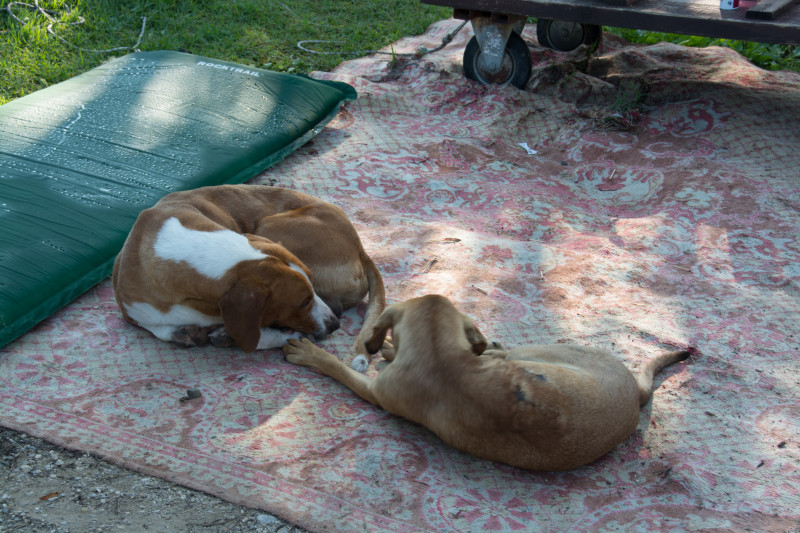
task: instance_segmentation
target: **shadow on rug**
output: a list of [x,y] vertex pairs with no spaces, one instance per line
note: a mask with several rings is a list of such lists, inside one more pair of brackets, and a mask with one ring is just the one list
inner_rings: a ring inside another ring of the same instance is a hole
[[[573,472],[528,473],[457,453],[422,428],[377,410],[328,378],[285,362],[279,350],[246,355],[235,349],[180,349],[123,323],[107,280],[0,352],[0,423],[69,447],[96,453],[119,464],[273,513],[313,531],[738,530],[786,530],[797,527],[800,484],[800,371],[797,366],[800,299],[800,191],[798,187],[800,74],[759,71],[729,49],[699,50],[664,44],[638,48],[609,37],[583,72],[575,66],[586,58],[538,48],[530,28],[525,32],[535,61],[529,91],[475,85],[461,76],[461,55],[470,33],[465,29],[443,50],[389,69],[384,56],[358,59],[317,77],[352,83],[360,95],[313,141],[254,181],[299,189],[338,204],[348,213],[384,277],[390,303],[428,293],[443,293],[474,318],[486,336],[512,346],[522,343],[577,342],[614,350],[629,367],[669,347],[695,345],[703,355],[694,362],[666,369],[633,437],[604,458]],[[459,22],[438,22],[424,35],[395,43],[397,53],[433,47]],[[357,310],[345,315],[342,329],[320,344],[344,357],[361,320]],[[187,389],[200,389],[202,397],[181,401]]]

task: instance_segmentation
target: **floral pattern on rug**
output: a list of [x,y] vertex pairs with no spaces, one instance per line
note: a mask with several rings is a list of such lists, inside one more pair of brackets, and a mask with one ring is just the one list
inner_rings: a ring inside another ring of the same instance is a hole
[[[727,48],[692,49],[668,44],[635,47],[608,35],[585,72],[577,68],[581,51],[567,54],[539,48],[532,27],[525,32],[534,68],[527,90],[476,85],[461,76],[461,55],[471,33],[466,27],[441,51],[389,68],[387,55],[353,60],[317,77],[348,82],[360,93],[316,139],[251,182],[295,188],[338,204],[347,212],[384,277],[390,303],[428,293],[443,293],[474,319],[487,337],[507,344],[577,342],[612,350],[631,368],[658,351],[691,345],[701,352],[694,360],[665,370],[633,436],[597,462],[567,473],[530,472],[474,458],[453,450],[425,429],[376,409],[328,378],[286,362],[279,349],[247,355],[235,349],[181,349],[123,322],[107,280],[0,352],[0,423],[236,502],[270,511],[311,531],[665,531],[796,530],[800,521],[800,188],[797,181],[800,164],[800,74],[761,71]],[[361,322],[364,305],[346,312],[341,329],[319,344],[343,358]],[[459,22],[447,19],[432,26],[426,34],[393,44],[398,54],[436,46]],[[621,124],[613,103],[629,87],[648,87],[644,105]],[[376,355],[367,373],[373,376],[386,363]],[[202,397],[186,400],[186,389],[200,389]]]

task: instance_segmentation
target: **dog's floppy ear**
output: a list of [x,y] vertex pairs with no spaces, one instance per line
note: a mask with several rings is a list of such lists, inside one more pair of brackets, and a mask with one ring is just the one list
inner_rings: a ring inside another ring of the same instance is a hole
[[261,333],[261,315],[270,296],[262,289],[248,284],[235,284],[225,293],[219,301],[219,307],[223,323],[227,331],[237,344],[247,353],[251,353],[257,348]]
[[487,341],[483,335],[469,318],[464,317],[464,329],[467,339],[472,346],[472,350],[475,355],[480,355],[487,349]]
[[374,354],[380,350],[385,340],[388,330],[392,328],[396,320],[399,319],[399,310],[393,305],[385,309],[379,317],[374,326],[372,335],[365,343],[366,350],[370,354]]

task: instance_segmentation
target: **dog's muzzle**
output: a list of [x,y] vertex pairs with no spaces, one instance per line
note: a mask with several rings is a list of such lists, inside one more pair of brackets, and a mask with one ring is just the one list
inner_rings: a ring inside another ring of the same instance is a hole
[[317,317],[317,322],[320,326],[312,333],[316,339],[320,339],[336,331],[340,326],[340,320],[334,312],[318,295],[316,298],[314,313]]

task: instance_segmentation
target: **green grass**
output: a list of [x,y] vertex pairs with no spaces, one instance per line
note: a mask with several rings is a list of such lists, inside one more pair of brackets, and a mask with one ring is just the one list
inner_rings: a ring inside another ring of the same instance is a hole
[[764,44],[752,42],[673,34],[616,28],[605,28],[605,30],[616,34],[632,42],[642,44],[654,44],[660,42],[669,42],[693,47],[722,46],[730,48],[738,52],[747,58],[755,65],[767,70],[785,70],[800,71],[800,47],[788,45]]
[[[106,49],[132,46],[139,38],[143,17],[147,18],[146,28],[139,46],[141,50],[178,50],[278,71],[304,73],[316,70],[330,70],[342,61],[356,56],[349,52],[379,49],[404,36],[422,33],[432,22],[451,16],[451,9],[422,4],[416,0],[127,0],[40,0],[40,5],[54,14],[54,32],[73,45],[66,44],[47,33],[48,17],[20,6],[12,7],[14,13],[23,23],[16,22],[6,10],[0,10],[0,104],[64,80],[92,68],[109,59],[130,52],[96,53],[79,49]],[[613,29],[634,42],[654,42],[666,40],[692,45],[720,44],[737,49],[762,68],[800,70],[799,47],[767,45]],[[306,45],[312,50],[341,52],[333,54],[314,54],[298,49],[297,42],[306,40],[341,41],[337,43],[316,43]]]
[[[0,14],[0,104],[64,80],[131,51],[104,53],[85,52],[78,49],[106,49],[133,45],[139,36],[142,16],[148,18],[139,50],[177,50],[277,71],[307,73],[313,70],[330,70],[344,60],[358,57],[348,52],[382,48],[404,36],[423,33],[432,22],[450,16],[451,9],[424,5],[415,0],[128,0],[39,0],[40,7],[56,12],[54,16],[59,22],[52,30],[75,46],[66,45],[46,32],[47,18],[33,11],[18,7],[13,8],[15,15],[24,21],[22,25],[13,20],[5,9]],[[333,55],[306,53],[296,46],[302,40],[321,40],[342,42],[309,44],[308,49],[342,52]],[[79,16],[86,20],[84,24],[70,26]]]

